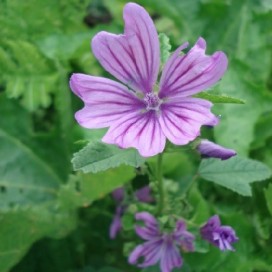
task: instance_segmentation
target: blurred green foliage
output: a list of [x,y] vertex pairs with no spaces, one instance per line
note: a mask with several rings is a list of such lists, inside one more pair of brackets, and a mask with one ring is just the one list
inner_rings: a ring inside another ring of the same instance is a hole
[[[106,75],[90,51],[90,40],[100,30],[123,33],[122,9],[127,0],[50,0],[46,1],[26,0],[0,0],[0,152],[1,156],[0,171],[0,272],[12,271],[17,272],[64,272],[101,272],[140,271],[128,265],[123,253],[123,244],[129,241],[129,236],[124,235],[111,242],[108,237],[108,229],[114,210],[114,204],[106,194],[133,179],[136,173],[132,167],[126,165],[100,173],[85,174],[72,172],[71,161],[74,152],[78,152],[86,141],[99,139],[103,131],[92,132],[80,128],[73,119],[73,113],[82,106],[80,101],[74,97],[68,87],[69,77],[74,71],[95,75]],[[240,155],[263,161],[272,169],[272,29],[272,6],[270,0],[140,0],[135,1],[146,8],[153,17],[159,33],[164,33],[169,37],[173,49],[187,40],[193,44],[200,35],[207,40],[209,54],[218,49],[225,51],[230,59],[228,71],[220,83],[215,89],[216,93],[232,96],[245,101],[245,104],[215,105],[214,111],[222,116],[220,124],[213,130],[203,131],[221,144],[237,150]],[[199,157],[181,149],[180,153],[167,154],[163,166],[163,173],[169,181],[169,203],[180,213],[187,213],[195,223],[201,223],[210,215],[217,213],[221,216],[223,223],[231,225],[236,229],[240,240],[236,247],[236,252],[222,253],[214,247],[191,254],[184,254],[185,263],[182,271],[272,272],[271,244],[272,240],[272,185],[271,180],[253,185],[253,198],[239,196],[231,191],[200,179],[193,186],[189,183],[199,164]],[[130,165],[136,165],[134,154],[129,154],[123,160],[131,159]],[[159,271],[157,267],[142,270],[146,272]],[[113,159],[108,162],[116,167]],[[188,199],[183,197],[189,191]]]

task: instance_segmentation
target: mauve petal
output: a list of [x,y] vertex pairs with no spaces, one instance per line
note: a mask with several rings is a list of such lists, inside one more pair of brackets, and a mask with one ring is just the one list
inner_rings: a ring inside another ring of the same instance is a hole
[[137,98],[134,93],[125,86],[117,82],[105,78],[92,76],[81,74],[73,74],[70,80],[70,86],[74,93],[84,101],[85,107],[76,113],[75,117],[79,124],[88,128],[101,128],[110,126],[114,121],[119,120],[123,116],[131,112],[138,111],[145,107],[144,102]]
[[124,188],[122,187],[120,187],[116,189],[112,192],[112,197],[113,197],[115,201],[119,202],[119,203],[123,201],[124,197]]
[[147,226],[151,226],[155,228],[158,228],[158,223],[155,217],[151,214],[147,212],[140,212],[135,214],[135,219],[138,220],[144,221],[145,225]]
[[218,158],[222,160],[225,160],[230,158],[236,155],[237,154],[235,150],[225,148],[212,142],[205,139],[203,139],[197,147],[197,149],[204,158],[210,158],[210,157],[214,158]]
[[162,112],[159,121],[164,134],[171,142],[177,145],[184,145],[188,143],[198,137],[200,133],[200,129],[202,125],[207,125],[211,123],[211,121],[215,122],[216,117],[210,110],[212,103],[206,100],[201,99],[197,98],[187,97],[188,98],[176,99],[170,99],[162,104],[161,107]]
[[179,235],[183,233],[185,230],[186,232],[186,225],[185,221],[182,220],[178,220],[176,223],[176,227],[174,233],[174,234],[178,236]]
[[221,226],[221,221],[218,215],[213,215],[215,216],[210,217],[207,222],[206,224],[211,228],[214,229],[220,226]]
[[121,229],[122,228],[121,215],[119,211],[118,213],[118,207],[117,210],[113,220],[110,226],[110,237],[111,239],[115,239],[118,233]]
[[177,243],[181,246],[184,251],[194,251],[194,246],[193,242],[195,239],[194,235],[186,230],[186,223],[182,220],[178,220],[176,223],[176,228],[173,234],[173,237],[176,242]]
[[129,257],[129,263],[132,264],[136,264],[138,259],[141,257],[144,257],[144,261],[142,264],[138,264],[138,267],[145,267],[153,265],[157,263],[160,257],[161,253],[162,240],[161,238],[146,242],[142,245],[138,245],[131,253]]
[[131,86],[135,91],[150,92],[157,79],[160,62],[160,53],[158,35],[153,22],[149,15],[144,8],[134,3],[129,3],[125,5],[123,15],[125,23],[124,35],[116,35],[105,32],[98,33],[92,40],[92,49],[94,54],[104,68],[110,73],[125,84]]
[[159,230],[154,228],[148,227],[146,227],[136,226],[135,229],[136,234],[140,237],[145,240],[151,240],[159,236],[160,234]]
[[176,247],[171,243],[169,243],[164,246],[161,254],[160,267],[162,272],[170,272],[176,267],[181,267],[183,263],[180,253]]
[[142,202],[149,203],[154,201],[154,199],[151,195],[151,190],[149,186],[145,186],[141,188],[136,191],[135,194],[138,200]]
[[115,144],[122,148],[127,148],[132,147],[136,148],[143,157],[148,157],[156,155],[164,150],[166,140],[165,136],[162,131],[158,119],[156,111],[149,111],[147,112],[132,112],[125,115],[113,124],[103,138],[102,141],[109,144]]
[[228,60],[225,54],[219,51],[210,56],[205,54],[206,46],[206,41],[200,37],[194,46],[186,55],[180,56],[179,53],[181,49],[177,49],[169,60],[170,64],[166,64],[165,68],[162,73],[160,84],[160,98],[178,96],[183,97],[190,96],[204,90],[213,85],[223,76],[227,68]]

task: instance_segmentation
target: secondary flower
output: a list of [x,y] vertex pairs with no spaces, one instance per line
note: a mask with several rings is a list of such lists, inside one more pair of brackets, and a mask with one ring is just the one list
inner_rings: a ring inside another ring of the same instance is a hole
[[136,264],[138,259],[142,257],[144,258],[143,263],[139,264],[138,263],[138,267],[146,267],[154,265],[160,261],[160,267],[162,272],[171,272],[173,268],[182,266],[183,262],[179,251],[179,247],[186,251],[193,251],[194,249],[193,243],[194,237],[191,233],[186,230],[185,222],[181,220],[177,221],[175,230],[170,233],[164,233],[160,231],[158,223],[156,219],[150,214],[146,212],[142,212],[135,215],[136,220],[142,220],[146,226],[136,226],[135,229],[136,233],[143,239],[147,241],[142,244],[137,246],[132,252],[129,257],[129,263]]
[[159,83],[157,84],[160,65],[160,49],[157,31],[151,18],[144,8],[134,3],[125,4],[123,16],[125,23],[124,34],[118,35],[101,31],[92,40],[92,51],[102,66],[117,79],[122,83],[105,78],[80,74],[73,74],[70,81],[70,86],[74,93],[85,102],[85,107],[76,113],[75,118],[81,126],[92,129],[110,127],[101,141],[111,144],[115,144],[122,148],[135,147],[143,157],[148,157],[160,153],[164,150],[166,139],[177,145],[184,145],[193,140],[200,134],[201,125],[216,125],[218,121],[216,116],[210,112],[213,103],[192,96],[213,85],[222,77],[227,67],[227,56],[222,52],[215,52],[212,56],[205,55],[206,43],[203,38],[199,38],[196,43],[186,55],[180,52],[189,46],[187,42],[180,46],[172,55],[164,66]]
[[205,139],[203,139],[197,147],[197,149],[202,156],[202,157],[207,158],[207,157],[220,158],[221,160],[225,160],[228,159],[237,154],[235,150],[225,148],[212,142]]
[[227,250],[231,250],[234,251],[234,249],[231,244],[238,241],[238,238],[233,228],[229,226],[222,226],[218,215],[213,215],[207,222],[202,228],[201,226],[200,232],[203,239],[206,240],[217,247],[221,250],[223,251]]
[[[110,226],[110,229],[109,234],[111,239],[115,239],[117,235],[122,228],[122,223],[121,218],[127,207],[126,205],[122,203],[124,199],[125,194],[124,189],[123,187],[119,187],[112,192],[112,196],[115,201],[117,202],[117,206],[114,217]],[[135,191],[134,195],[139,202],[149,203],[154,201],[154,199],[151,195],[151,190],[149,186],[145,186]]]

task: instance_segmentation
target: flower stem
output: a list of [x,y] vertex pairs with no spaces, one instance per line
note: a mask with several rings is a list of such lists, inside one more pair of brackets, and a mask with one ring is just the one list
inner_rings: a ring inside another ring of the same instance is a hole
[[157,164],[157,174],[158,190],[159,194],[158,209],[158,214],[162,214],[164,208],[165,200],[165,195],[163,183],[162,170],[162,163],[163,153],[161,153],[158,155]]

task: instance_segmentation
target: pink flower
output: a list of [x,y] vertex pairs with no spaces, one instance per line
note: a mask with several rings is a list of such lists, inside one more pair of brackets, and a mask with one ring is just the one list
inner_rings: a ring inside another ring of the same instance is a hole
[[81,126],[92,129],[110,127],[101,141],[111,144],[115,144],[122,148],[135,147],[143,157],[148,157],[160,153],[164,150],[166,139],[177,145],[184,145],[195,139],[200,133],[201,125],[216,125],[218,121],[215,115],[210,112],[213,103],[191,96],[215,84],[223,75],[227,67],[227,58],[223,52],[215,52],[212,56],[205,55],[206,41],[201,37],[187,54],[181,54],[182,50],[188,47],[188,43],[184,43],[176,50],[165,64],[157,87],[157,83],[160,65],[160,49],[157,31],[151,18],[144,8],[134,3],[127,3],[124,8],[124,15],[125,27],[124,34],[117,35],[101,31],[92,39],[92,49],[94,54],[103,67],[122,83],[120,83],[109,79],[81,74],[73,74],[70,81],[72,91],[85,102],[85,107],[76,113],[75,118]]
[[147,240],[142,244],[137,246],[131,253],[129,257],[129,264],[136,264],[138,260],[143,257],[143,262],[137,266],[140,267],[146,267],[155,265],[156,263],[160,262],[160,267],[162,272],[170,272],[176,267],[181,267],[183,263],[181,256],[180,257],[179,247],[186,251],[194,251],[193,240],[194,242],[194,237],[191,233],[186,230],[186,226],[184,221],[180,220],[176,222],[176,228],[170,233],[165,233],[160,231],[158,222],[152,215],[147,212],[140,212],[135,215],[136,220],[142,220],[145,226],[136,226],[135,231],[142,239]]

